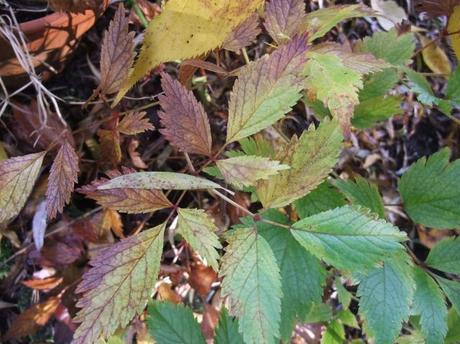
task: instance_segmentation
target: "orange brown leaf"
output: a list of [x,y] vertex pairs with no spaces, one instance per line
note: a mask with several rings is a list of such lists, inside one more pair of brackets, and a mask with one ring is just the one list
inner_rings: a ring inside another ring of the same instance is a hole
[[154,126],[150,123],[148,118],[146,118],[146,112],[128,112],[123,118],[118,125],[118,131],[123,134],[128,135],[135,135],[149,130],[153,130]]

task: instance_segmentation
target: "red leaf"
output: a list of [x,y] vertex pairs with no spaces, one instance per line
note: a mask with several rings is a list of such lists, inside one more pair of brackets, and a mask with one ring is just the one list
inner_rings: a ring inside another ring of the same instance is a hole
[[154,126],[150,123],[148,118],[145,118],[146,112],[131,112],[126,114],[118,125],[118,129],[120,133],[128,135],[135,135],[143,132],[149,130],[153,130]]
[[75,184],[78,178],[78,157],[73,147],[66,141],[64,141],[52,165],[50,172],[48,186],[46,194],[47,198],[47,203],[46,208],[49,219],[55,218],[58,213],[62,212],[64,205],[68,203]]
[[159,130],[173,145],[183,152],[207,155],[211,155],[212,140],[209,122],[203,107],[196,99],[192,93],[166,73],[161,73],[162,78],[161,83],[165,94],[159,97],[160,103],[162,110],[159,114],[161,121],[166,128]]
[[[171,207],[172,205],[161,190],[135,189],[116,189],[98,190],[98,187],[109,180],[106,178],[102,178],[93,182],[89,185],[82,187],[78,191],[95,200],[104,207],[110,208],[125,213],[143,213],[152,212],[157,210]],[[134,170],[124,168],[121,173],[117,171],[110,171],[106,173],[110,178],[114,178],[125,174],[134,173]]]

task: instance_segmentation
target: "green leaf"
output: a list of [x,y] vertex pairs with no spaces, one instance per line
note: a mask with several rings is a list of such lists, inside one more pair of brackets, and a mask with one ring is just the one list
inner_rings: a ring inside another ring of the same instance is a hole
[[121,188],[144,189],[157,189],[180,190],[213,189],[222,187],[220,185],[206,179],[189,175],[187,174],[171,172],[138,172],[120,176],[110,180],[97,188],[101,190]]
[[402,113],[401,104],[403,99],[402,96],[381,96],[361,101],[359,105],[355,107],[352,123],[356,128],[363,129],[369,128],[377,123],[388,119],[395,115]]
[[454,73],[453,72],[448,81],[447,89],[446,93],[446,97],[459,107],[460,105],[460,69],[458,66]]
[[460,202],[460,190],[458,187],[458,180],[460,180],[460,160],[449,163],[450,150],[445,148],[426,159],[425,157],[420,159],[414,164],[409,169],[402,177],[399,183],[399,190],[406,210],[413,221],[422,225],[439,229],[454,229],[460,227],[460,209],[458,205]]
[[305,20],[305,28],[309,33],[308,37],[310,42],[325,35],[325,34],[342,21],[358,17],[371,16],[375,14],[373,10],[366,6],[359,4],[355,5],[346,5],[332,6],[308,13]]
[[218,324],[216,328],[215,333],[214,344],[244,344],[242,336],[238,331],[238,319],[232,319],[228,314],[227,310],[223,306],[221,313]]
[[325,179],[336,162],[342,145],[342,135],[336,121],[332,121],[324,120],[316,131],[312,128],[303,132],[301,139],[292,138],[289,144],[279,150],[276,159],[292,167],[288,170],[282,171],[277,175],[266,180],[258,182],[257,187],[257,194],[265,208],[277,208],[285,206],[306,195]]
[[412,83],[411,88],[412,91],[417,94],[417,99],[423,104],[429,106],[437,105],[440,103],[440,99],[435,96],[431,87],[425,76],[409,68],[404,68],[405,73],[411,82]]
[[349,310],[342,310],[337,313],[337,319],[338,319],[345,325],[349,327],[360,329],[360,327],[356,318],[354,314]]
[[205,344],[206,342],[203,336],[199,325],[195,319],[190,308],[187,308],[182,305],[169,302],[160,302],[156,301],[149,304],[148,309],[147,326],[150,334],[155,340],[155,344]]
[[443,343],[447,332],[447,308],[445,302],[444,296],[441,290],[434,280],[424,271],[418,267],[414,267],[414,274],[416,286],[413,306],[415,314],[420,314],[420,319],[421,329],[427,344],[432,344]]
[[448,344],[455,344],[460,342],[460,326],[457,325],[460,324],[460,316],[454,308],[451,308],[448,313],[448,317],[447,321],[448,325],[448,331],[445,339],[445,343]]
[[271,160],[265,157],[251,156],[240,156],[222,160],[218,160],[216,164],[226,181],[231,184],[240,189],[246,186],[253,186],[258,180],[267,179],[271,176],[276,175],[279,171],[289,169],[289,166],[281,164],[277,161]]
[[365,207],[369,209],[376,214],[381,218],[385,217],[383,200],[380,194],[376,185],[369,182],[361,176],[357,176],[354,182],[349,180],[347,181],[339,179],[335,179],[332,184],[337,187],[350,201],[353,205],[359,205]]
[[443,240],[437,243],[431,250],[426,260],[426,264],[439,270],[451,273],[460,274],[460,241],[459,237],[455,238],[451,237]]
[[456,281],[452,281],[441,277],[436,275],[436,279],[444,292],[458,313],[460,313],[460,282]]
[[341,269],[348,271],[370,270],[387,257],[395,254],[403,249],[400,241],[406,240],[406,235],[391,224],[380,219],[376,219],[366,210],[346,206],[338,208],[305,218],[295,223],[291,232],[299,243],[312,253],[329,264]]
[[302,72],[306,57],[305,53],[307,49],[306,41],[304,36],[297,36],[288,43],[269,55],[247,65],[240,70],[238,78],[233,87],[229,102],[229,111],[226,142],[230,143],[242,139],[268,127],[284,116],[301,97],[301,92],[304,78]]
[[305,196],[295,201],[295,208],[300,218],[304,218],[321,212],[339,207],[346,205],[346,200],[342,194],[334,187],[330,183],[329,181],[324,181],[315,188],[315,189]]
[[412,299],[414,286],[411,268],[404,263],[396,263],[393,261],[385,261],[382,267],[376,268],[367,275],[361,282],[358,288],[357,294],[360,298],[359,307],[359,314],[365,321],[365,325],[366,333],[371,337],[375,338],[375,343],[380,344],[390,344],[394,343],[402,328],[402,322],[409,318],[410,304]]
[[324,304],[325,303],[320,303],[318,304],[313,304],[311,308],[310,308],[306,317],[305,318],[305,323],[310,323],[327,322],[331,320],[332,318],[332,311],[330,305]]
[[344,328],[342,324],[339,320],[333,320],[327,325],[326,330],[322,336],[320,344],[342,344],[346,341],[345,332]]
[[[269,244],[277,260],[281,275],[282,291],[283,297],[281,303],[281,339],[288,341],[291,336],[295,324],[303,320],[307,314],[311,305],[315,303],[322,303],[323,285],[325,284],[326,272],[319,260],[307,251],[295,240],[290,232],[279,227],[258,221],[257,224],[257,231]],[[269,210],[262,215],[263,218],[274,222],[286,224],[289,223],[283,214],[274,210]]]
[[217,228],[212,219],[201,209],[186,209],[178,208],[178,218],[177,233],[183,236],[183,237],[191,246],[194,250],[200,254],[215,271],[218,271],[218,265],[217,260],[219,255],[216,249],[221,249],[222,247],[215,232]]
[[229,296],[231,304],[231,311],[239,318],[239,330],[247,344],[264,343],[276,343],[276,339],[280,336],[279,328],[280,324],[281,300],[282,295],[280,273],[275,257],[267,241],[253,228],[239,228],[231,234],[222,262],[220,277],[223,277],[222,288],[223,297]]
[[274,153],[273,147],[272,147],[271,143],[262,136],[261,135],[253,137],[245,138],[239,141],[241,148],[246,155],[253,155],[265,157],[271,157]]
[[373,98],[377,99],[386,95],[389,90],[394,87],[396,83],[400,80],[400,74],[396,68],[388,68],[380,72],[374,73],[368,76],[364,83],[363,89],[359,93],[359,98],[360,102],[362,102]]
[[406,33],[400,36],[397,32],[395,28],[387,32],[375,32],[372,37],[367,37],[361,42],[356,47],[358,51],[371,53],[376,57],[384,60],[393,65],[406,65],[410,63],[415,49],[415,41],[413,33]]
[[78,301],[77,306],[81,308],[75,320],[81,323],[75,332],[73,342],[75,344],[94,344],[101,335],[106,338],[113,334],[119,327],[126,327],[135,315],[143,311],[148,300],[151,296],[158,276],[163,245],[164,225],[160,225],[123,240],[99,252],[90,262],[92,268],[83,275],[83,280],[77,288],[77,293],[84,293],[83,297]]
[[338,295],[338,298],[342,305],[344,309],[348,309],[352,300],[352,295],[343,285],[340,280],[340,278],[336,278],[335,280],[335,284]]

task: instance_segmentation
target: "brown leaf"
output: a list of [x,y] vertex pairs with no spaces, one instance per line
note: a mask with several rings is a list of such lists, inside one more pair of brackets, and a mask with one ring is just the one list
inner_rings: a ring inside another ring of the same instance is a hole
[[212,283],[217,280],[217,275],[213,268],[204,265],[199,262],[195,262],[191,268],[189,280],[191,287],[195,289],[198,294],[202,297],[206,297],[211,289]]
[[[172,205],[161,190],[135,189],[116,189],[98,190],[98,186],[103,184],[109,180],[106,178],[101,178],[101,179],[94,181],[89,185],[82,187],[78,191],[95,200],[104,207],[110,208],[125,213],[145,213],[152,212],[157,210],[171,207]],[[106,173],[110,178],[114,178],[125,174],[134,173],[135,171],[131,169],[123,168],[121,173],[117,171],[110,171]]]
[[115,166],[121,162],[122,154],[120,144],[120,135],[118,130],[99,129],[97,133],[100,142],[101,156],[101,161],[104,162],[110,161],[111,164]]
[[53,11],[77,12],[83,12],[86,10],[90,10],[99,11],[103,6],[104,0],[48,0],[49,6]]
[[130,140],[128,147],[128,153],[131,159],[132,164],[136,167],[140,169],[147,169],[148,167],[142,159],[137,151],[137,149],[139,145],[139,141],[137,140]]
[[209,121],[202,105],[197,101],[192,92],[188,90],[166,73],[161,73],[162,78],[161,83],[165,94],[159,97],[160,103],[162,110],[159,114],[161,121],[166,128],[159,130],[172,144],[180,150],[189,153],[194,153],[206,155],[211,155],[212,140]]
[[41,279],[25,280],[21,282],[24,285],[29,288],[37,290],[41,290],[45,291],[53,289],[59,285],[63,281],[63,277],[51,277],[49,278]]
[[2,338],[5,342],[11,339],[17,339],[33,334],[46,324],[53,315],[60,304],[60,297],[49,297],[46,301],[32,306],[20,314],[15,320],[3,338]]
[[159,300],[163,300],[172,302],[178,304],[182,302],[182,300],[180,296],[172,289],[170,284],[166,283],[161,283],[158,288],[158,296]]
[[259,17],[257,13],[255,13],[246,20],[239,25],[233,30],[229,33],[223,44],[222,48],[232,51],[236,52],[245,47],[249,45],[255,41],[257,36],[260,34],[261,30],[259,26]]
[[112,94],[119,91],[121,84],[125,79],[132,64],[134,57],[133,48],[134,50],[134,32],[129,32],[129,19],[125,15],[125,11],[122,3],[120,3],[118,9],[105,34],[102,43],[100,64],[101,74],[101,79],[98,91],[104,94]]
[[111,230],[113,231],[115,235],[119,238],[125,238],[123,231],[123,224],[121,220],[121,218],[118,212],[114,210],[110,209],[104,209],[102,216],[101,224],[101,228],[103,232],[105,232]]
[[204,304],[204,308],[203,319],[200,325],[201,329],[206,340],[210,340],[211,341],[214,337],[214,331],[218,323],[219,319],[219,313],[214,306],[208,304]]
[[145,118],[147,112],[131,112],[126,114],[118,125],[118,131],[123,134],[130,135],[135,135],[149,130],[153,130],[154,126],[150,123],[148,118]]
[[62,212],[64,205],[68,203],[74,189],[74,185],[77,181],[79,168],[78,165],[78,157],[73,147],[66,141],[64,141],[51,167],[48,182],[48,186],[46,194],[47,200],[46,208],[49,220],[55,218],[58,213]]
[[31,192],[40,171],[45,152],[41,152],[12,158],[7,160],[0,161],[0,224],[9,220],[14,217],[20,212]]
[[8,126],[16,137],[23,143],[28,146],[44,150],[49,148],[51,144],[54,144],[65,140],[74,146],[74,142],[71,131],[67,125],[63,123],[56,113],[52,112],[47,113],[46,123],[43,122],[39,115],[36,101],[34,101],[29,105],[16,104],[12,108],[12,115]]
[[425,12],[431,17],[444,16],[448,16],[452,13],[453,9],[456,5],[460,5],[460,0],[416,0],[415,5],[417,12]]

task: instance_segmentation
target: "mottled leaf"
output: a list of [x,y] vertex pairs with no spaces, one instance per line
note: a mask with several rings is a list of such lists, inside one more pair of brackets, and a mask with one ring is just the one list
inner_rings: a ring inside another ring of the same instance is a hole
[[294,202],[296,211],[300,218],[307,217],[321,212],[339,207],[346,205],[346,199],[336,188],[331,185],[329,181],[325,181],[320,184],[313,190],[305,196]]
[[282,295],[280,273],[275,257],[268,243],[262,236],[258,235],[254,228],[237,228],[229,239],[229,245],[223,258],[220,274],[223,278],[222,287],[222,295],[230,298],[231,306],[230,311],[238,316],[239,324],[239,330],[247,344],[275,344],[280,334],[279,330],[280,322],[281,300]]
[[383,200],[380,194],[376,185],[369,182],[361,176],[357,176],[354,182],[349,180],[347,181],[339,179],[334,180],[333,183],[351,202],[355,205],[359,205],[365,207],[369,209],[376,214],[381,218],[385,217],[384,207]]
[[159,190],[163,189],[174,190],[185,190],[208,189],[221,188],[220,185],[206,179],[181,173],[169,172],[138,172],[120,176],[110,180],[102,185],[98,186],[98,190],[106,190],[120,188],[143,189],[152,189]]
[[127,135],[134,135],[142,133],[149,130],[153,130],[154,126],[150,122],[148,118],[146,118],[146,112],[128,112],[123,118],[118,125],[117,128],[120,133]]
[[230,143],[251,135],[273,124],[292,108],[300,98],[303,84],[302,69],[306,59],[305,53],[307,49],[305,37],[299,36],[269,55],[247,65],[240,70],[238,78],[235,82],[229,101],[229,114],[226,143]]
[[214,340],[215,344],[244,344],[242,336],[238,331],[238,319],[233,319],[229,315],[226,309],[223,306],[221,313],[218,324],[215,331],[215,336]]
[[361,282],[358,288],[357,294],[360,298],[359,303],[359,314],[364,319],[366,332],[369,336],[374,338],[376,343],[383,344],[390,344],[394,343],[401,330],[403,321],[408,319],[410,311],[410,304],[412,299],[414,287],[412,272],[410,268],[406,263],[402,262],[397,263],[393,261],[385,261],[382,267],[377,267],[366,276]]
[[416,315],[420,315],[421,330],[426,340],[426,344],[432,344],[443,343],[447,332],[447,308],[444,296],[441,290],[435,281],[424,271],[418,267],[414,267],[414,275],[416,286],[414,297],[414,303],[413,307]]
[[460,275],[460,237],[455,238],[451,237],[443,240],[439,242],[431,249],[429,254],[426,260],[426,264],[439,270]]
[[460,159],[449,164],[450,150],[445,148],[426,159],[425,157],[420,159],[407,170],[402,177],[399,183],[399,189],[404,205],[404,209],[415,222],[430,227],[441,229],[454,229],[460,227],[460,209],[458,205],[460,201],[460,190],[457,186],[460,175]]
[[257,193],[261,201],[265,208],[276,208],[285,206],[306,195],[322,182],[327,176],[332,168],[335,164],[342,145],[342,136],[336,121],[324,121],[317,130],[311,128],[303,133],[300,139],[294,138],[283,148],[279,150],[277,157],[281,162],[290,166],[290,170],[282,171],[277,175],[257,183]]
[[302,0],[270,0],[266,6],[265,11],[265,18],[264,25],[267,31],[277,44],[285,43],[285,42],[294,37],[294,35],[298,33],[301,28],[303,22],[306,15],[305,10],[305,2]]
[[185,2],[181,0],[170,0],[163,6],[161,14],[156,16],[150,23],[145,33],[144,45],[133,69],[116,98],[115,103],[118,103],[126,92],[151,69],[162,63],[174,60],[196,57],[220,46],[231,31],[250,16],[264,2],[260,0],[245,0],[241,1],[225,0],[212,1],[204,0],[189,0]]
[[[136,189],[122,188],[116,188],[104,190],[98,190],[98,187],[108,181],[110,179],[103,178],[94,181],[89,185],[84,186],[77,191],[84,194],[88,197],[97,201],[101,206],[119,211],[125,213],[146,213],[155,211],[161,209],[172,207],[172,205],[161,190]],[[122,174],[116,170],[107,172],[108,178],[115,178],[121,176]],[[123,174],[127,174],[136,172],[134,170],[126,169],[122,169]]]
[[222,248],[216,233],[217,228],[212,219],[201,209],[184,209],[180,208],[178,211],[178,218],[177,233],[181,235],[190,245],[196,252],[200,254],[215,271],[218,271],[218,265],[217,260],[219,255],[216,249]]
[[159,99],[162,110],[159,114],[162,124],[166,128],[159,130],[173,145],[184,152],[211,155],[212,141],[209,120],[202,105],[197,101],[192,92],[188,90],[176,80],[167,74],[162,72],[161,77],[161,82],[164,93]]
[[245,155],[243,156],[234,157],[217,161],[216,164],[226,181],[236,187],[241,189],[245,186],[253,186],[258,180],[265,179],[277,174],[279,171],[289,169],[289,166],[280,164],[279,162],[264,157]]
[[346,206],[327,211],[303,219],[293,224],[292,234],[305,248],[320,259],[340,269],[353,272],[363,270],[370,270],[387,257],[401,251],[404,247],[399,243],[407,239],[406,234],[391,224],[375,217],[366,210]]
[[204,344],[206,343],[199,326],[193,315],[191,309],[179,304],[175,304],[170,302],[160,302],[156,301],[149,304],[148,309],[147,325],[150,335],[155,339],[155,343],[160,344]]
[[359,4],[353,5],[344,5],[332,6],[308,13],[306,18],[305,27],[309,33],[309,41],[312,41],[323,36],[340,22],[349,19],[358,17],[371,16],[375,15],[374,11],[365,5]]
[[254,42],[261,31],[259,24],[259,16],[256,12],[230,32],[223,43],[222,48],[228,50],[236,52]]
[[101,80],[97,91],[103,94],[112,94],[119,91],[122,83],[128,75],[129,69],[134,61],[134,38],[135,32],[129,32],[129,18],[125,16],[124,4],[120,3],[113,19],[110,23],[108,30],[104,32],[104,37],[102,43],[100,63]]
[[78,181],[78,173],[79,169],[78,164],[78,157],[73,146],[69,142],[64,141],[55,158],[50,170],[50,174],[48,180],[48,187],[46,193],[47,200],[46,207],[48,218],[52,219],[55,218],[58,213],[62,212],[64,207],[69,201],[74,188],[74,184]]
[[5,222],[13,218],[20,212],[32,190],[40,171],[45,152],[41,152],[12,158],[0,161],[0,224]]
[[74,334],[73,344],[94,344],[100,336],[107,338],[114,333],[117,328],[127,326],[134,316],[142,312],[153,292],[160,266],[161,255],[163,247],[164,225],[161,225],[123,240],[99,252],[91,261],[92,268],[83,275],[83,280],[77,288],[77,293],[84,293],[83,297],[78,301],[77,306],[81,308],[75,320],[81,323]]

